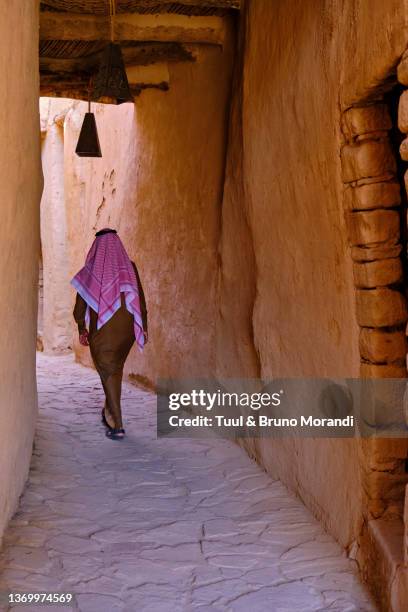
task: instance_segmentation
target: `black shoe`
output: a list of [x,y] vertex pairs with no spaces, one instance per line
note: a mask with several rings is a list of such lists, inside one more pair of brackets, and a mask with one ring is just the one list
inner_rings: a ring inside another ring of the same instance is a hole
[[109,438],[115,440],[122,440],[125,436],[125,430],[122,428],[116,429],[110,428],[109,425],[105,435]]

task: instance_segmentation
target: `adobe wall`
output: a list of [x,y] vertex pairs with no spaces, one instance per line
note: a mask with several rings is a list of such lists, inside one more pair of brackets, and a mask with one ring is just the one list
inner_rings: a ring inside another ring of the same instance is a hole
[[[328,2],[247,0],[242,12],[240,42],[242,52],[236,71],[223,209],[220,254],[220,309],[217,326],[217,373],[225,376],[300,377],[359,377],[360,371],[359,328],[356,313],[356,293],[350,244],[354,240],[345,222],[343,195],[344,190],[340,152],[344,142],[340,127],[342,112],[350,106],[370,102],[381,96],[380,84],[396,82],[395,68],[408,43],[406,3],[364,1]],[[361,532],[368,502],[366,496],[379,494],[385,482],[376,463],[383,459],[370,450],[368,460],[356,442],[336,440],[264,440],[245,440],[244,446],[271,474],[282,479],[297,494],[343,545],[356,554],[355,544]],[[373,366],[364,375],[405,376],[406,369],[401,365],[386,372]],[[360,303],[358,315],[367,315],[360,325],[368,325],[376,307]],[[375,171],[389,176],[389,160],[385,155]],[[401,465],[400,446],[390,458],[390,465]],[[404,321],[406,310],[401,301],[398,323]],[[372,484],[363,471],[373,470]],[[391,483],[387,503],[393,504]],[[243,246],[237,254],[236,243]],[[372,226],[366,230],[371,238]]]
[[42,186],[41,174],[38,99],[38,3],[31,0],[24,2],[3,2],[0,9],[0,81],[3,95],[0,110],[0,199],[2,212],[0,228],[0,240],[2,247],[0,257],[0,275],[3,289],[0,299],[0,316],[2,323],[2,340],[0,346],[0,387],[1,391],[0,412],[0,539],[7,522],[15,510],[28,472],[37,410],[35,367],[37,298],[39,247],[39,204]]

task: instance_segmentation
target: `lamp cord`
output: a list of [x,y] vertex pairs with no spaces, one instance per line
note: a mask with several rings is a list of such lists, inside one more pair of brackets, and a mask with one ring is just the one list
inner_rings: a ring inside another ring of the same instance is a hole
[[114,40],[114,22],[116,11],[115,0],[109,0],[110,18],[110,37],[112,43]]
[[89,80],[88,87],[88,113],[92,112],[91,111],[91,95],[93,84],[93,75],[91,75]]

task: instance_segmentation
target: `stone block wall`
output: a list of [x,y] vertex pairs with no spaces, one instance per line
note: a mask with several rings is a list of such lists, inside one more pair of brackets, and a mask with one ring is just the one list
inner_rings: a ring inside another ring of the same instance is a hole
[[406,359],[407,347],[404,327],[407,319],[407,306],[403,288],[403,270],[401,258],[402,247],[400,233],[401,199],[396,174],[396,158],[388,138],[388,131],[392,126],[388,110],[382,102],[348,108],[342,115],[342,131],[344,143],[341,150],[342,176],[345,187],[344,200],[348,240],[350,245],[356,294],[356,315],[360,330],[359,344],[361,360],[360,372],[362,377],[406,377]]

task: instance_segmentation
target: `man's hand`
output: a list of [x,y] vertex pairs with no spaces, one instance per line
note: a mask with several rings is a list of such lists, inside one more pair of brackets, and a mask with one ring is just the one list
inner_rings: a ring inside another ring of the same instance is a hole
[[85,329],[79,333],[79,341],[81,345],[85,346],[89,346],[89,332]]
[[145,345],[148,341],[148,333],[147,331],[143,331]]

